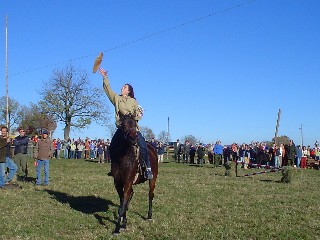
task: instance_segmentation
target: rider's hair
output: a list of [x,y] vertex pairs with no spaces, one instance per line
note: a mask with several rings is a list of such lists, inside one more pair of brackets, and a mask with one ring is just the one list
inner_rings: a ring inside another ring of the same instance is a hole
[[130,97],[135,99],[134,95],[134,91],[133,88],[130,84],[126,83],[125,85],[127,85],[129,90],[129,94],[128,94]]

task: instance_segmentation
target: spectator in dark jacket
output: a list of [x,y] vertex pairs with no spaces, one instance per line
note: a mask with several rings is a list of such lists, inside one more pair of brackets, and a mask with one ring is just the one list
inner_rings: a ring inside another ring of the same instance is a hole
[[230,162],[230,158],[231,152],[230,147],[225,145],[223,149],[224,164],[228,162],[229,160]]
[[184,152],[183,156],[184,160],[184,163],[188,164],[189,160],[190,152],[191,143],[190,145],[189,141],[186,140],[184,146]]
[[287,148],[287,166],[293,166],[296,153],[295,148],[295,146],[292,140],[291,139]]
[[198,160],[200,165],[201,163],[201,165],[205,162],[204,158],[205,154],[205,150],[203,146],[202,147],[202,143],[199,143],[197,150]]
[[196,149],[195,148],[193,144],[191,144],[190,149],[190,154],[189,152],[190,158],[190,164],[195,164],[194,160],[195,156]]
[[157,151],[158,159],[158,163],[163,162],[163,155],[165,151],[165,147],[163,143],[160,141],[159,141],[157,145],[157,149],[156,147]]
[[16,137],[13,142],[15,148],[14,149],[14,155],[13,159],[18,168],[18,173],[21,172],[22,172],[22,176],[24,180],[27,178],[28,172],[27,165],[27,161],[28,155],[27,157],[28,142],[28,138],[25,134],[25,133],[24,129],[20,128],[19,131],[19,136]]

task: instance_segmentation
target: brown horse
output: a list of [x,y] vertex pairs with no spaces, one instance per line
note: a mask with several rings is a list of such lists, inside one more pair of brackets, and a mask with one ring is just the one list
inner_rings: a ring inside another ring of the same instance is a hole
[[[114,183],[120,199],[120,203],[118,211],[118,220],[113,234],[116,235],[120,233],[120,229],[126,229],[127,220],[126,215],[130,201],[133,196],[133,185],[142,183],[148,180],[143,175],[143,167],[141,163],[140,150],[138,146],[138,138],[140,133],[137,130],[137,122],[130,116],[126,116],[122,118],[122,123],[121,128],[118,129],[113,138],[110,146],[111,166],[111,171],[114,178]],[[153,173],[153,179],[149,181],[149,207],[147,219],[152,219],[152,203],[154,196],[154,192],[158,170],[157,154],[155,148],[148,144],[147,145],[148,153]]]

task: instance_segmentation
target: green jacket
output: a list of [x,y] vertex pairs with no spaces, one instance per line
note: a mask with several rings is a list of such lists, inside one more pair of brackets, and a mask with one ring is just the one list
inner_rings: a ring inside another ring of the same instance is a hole
[[295,147],[296,146],[292,145],[290,146],[289,144],[288,149],[287,155],[288,159],[294,159],[296,154]]
[[119,128],[121,125],[120,116],[122,115],[126,115],[130,114],[138,121],[143,117],[139,115],[138,105],[137,101],[133,98],[119,95],[112,90],[109,82],[108,77],[104,77],[103,80],[103,88],[112,104],[115,106],[115,112],[116,126]]

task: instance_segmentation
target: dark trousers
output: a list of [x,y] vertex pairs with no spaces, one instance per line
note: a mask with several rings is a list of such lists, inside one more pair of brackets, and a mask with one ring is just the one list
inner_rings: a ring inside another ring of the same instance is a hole
[[190,154],[190,164],[194,164],[195,162],[194,163],[195,154]]
[[145,140],[140,131],[138,133],[138,145],[140,149],[140,155],[144,161],[145,164],[147,168],[151,168],[150,159],[149,161],[148,152],[147,146]]
[[222,162],[222,155],[220,154],[214,154],[214,167],[219,167],[219,166]]

